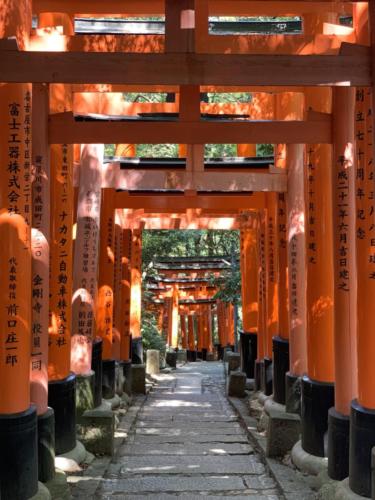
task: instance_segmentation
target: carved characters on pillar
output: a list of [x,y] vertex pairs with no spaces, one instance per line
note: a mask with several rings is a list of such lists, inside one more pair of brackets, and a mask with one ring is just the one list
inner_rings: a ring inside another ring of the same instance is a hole
[[348,253],[349,251],[349,217],[349,206],[350,202],[349,193],[350,188],[349,183],[349,172],[347,166],[348,162],[344,155],[340,155],[336,160],[336,179],[337,192],[335,201],[336,203],[336,212],[338,215],[338,225],[337,229],[338,233],[339,241],[338,255],[336,257],[339,267],[339,273],[338,290],[345,292],[350,292],[349,282],[350,284],[349,259]]
[[50,316],[49,339],[49,359],[48,374],[50,380],[62,379],[68,376],[70,369],[71,308],[72,293],[73,239],[72,235],[73,221],[73,149],[71,145],[52,145],[51,150],[51,256],[50,265],[51,269],[50,280]]
[[316,264],[318,245],[316,235],[316,230],[315,226],[317,222],[316,215],[316,196],[317,196],[315,183],[316,161],[316,157],[314,145],[308,145],[306,152],[307,180],[306,192],[307,202],[307,212],[309,232],[306,236],[307,242],[306,246],[308,263],[311,264]]
[[102,164],[104,149],[103,145],[86,144],[81,146],[80,185],[79,189],[77,215],[77,230],[76,234],[74,266],[73,319],[72,355],[71,362],[73,371],[78,374],[84,374],[91,370],[91,347],[96,325],[95,311],[97,296],[97,279],[99,240]]
[[[31,277],[30,227],[31,217],[31,94],[29,85],[2,85],[0,89],[0,122],[3,130],[0,136],[0,164],[2,168],[2,181],[0,189],[1,217],[0,232],[1,249],[0,272],[2,283],[0,322],[1,326],[0,369],[1,388],[0,413],[8,413],[24,411],[29,406],[30,396],[29,377],[30,363]],[[17,386],[17,398],[13,393]]]

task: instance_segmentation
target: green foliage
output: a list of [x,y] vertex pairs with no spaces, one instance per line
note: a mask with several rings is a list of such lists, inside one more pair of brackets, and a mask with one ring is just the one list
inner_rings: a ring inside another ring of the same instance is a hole
[[153,269],[149,267],[153,260],[162,257],[183,257],[224,255],[228,256],[232,254],[239,255],[239,231],[221,230],[144,230],[142,237],[142,256],[143,270],[149,272]]
[[210,158],[233,157],[237,156],[237,148],[235,144],[205,144],[205,157]]
[[124,101],[128,102],[151,103],[162,103],[166,102],[167,97],[167,93],[140,93],[134,92],[132,93],[124,93],[122,94]]
[[252,99],[252,94],[245,92],[240,93],[239,91],[235,93],[207,93],[208,101],[210,103],[234,103],[232,104],[241,103],[251,103]]
[[271,144],[257,144],[257,156],[272,156],[274,153],[274,146]]
[[211,283],[220,287],[219,291],[215,294],[214,298],[219,299],[225,302],[230,302],[234,304],[238,304],[241,291],[241,274],[239,269],[237,266],[234,270],[224,273],[223,279],[221,278],[212,278]]
[[106,144],[104,150],[104,155],[105,157],[109,157],[114,156],[115,152],[115,145],[113,144]]
[[137,144],[136,147],[136,151],[137,157],[162,158],[174,158],[178,157],[178,144]]
[[142,316],[142,320],[141,333],[143,342],[143,346],[145,350],[150,349],[155,349],[161,351],[165,351],[166,347],[165,341],[162,337],[161,332],[159,332],[157,325],[157,321],[153,313],[144,309],[143,308]]

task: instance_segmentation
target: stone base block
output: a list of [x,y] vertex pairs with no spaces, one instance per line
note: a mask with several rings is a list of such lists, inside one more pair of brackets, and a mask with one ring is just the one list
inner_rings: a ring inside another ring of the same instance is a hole
[[303,450],[301,441],[298,441],[292,449],[291,455],[292,461],[297,468],[303,472],[316,476],[321,473],[327,473],[328,467],[328,458],[324,457],[320,457],[310,454]]
[[186,363],[187,361],[187,351],[184,349],[182,349],[177,352],[177,361],[181,363]]
[[[116,394],[113,398],[109,399],[104,399],[103,402],[107,403],[110,409],[114,410],[119,408],[121,405],[121,397]],[[94,408],[97,409],[99,408]]]
[[139,394],[146,394],[146,369],[144,364],[139,364],[137,365],[132,365],[132,393]]
[[246,383],[246,390],[249,391],[254,391],[255,389],[255,380],[250,378],[247,378]]
[[79,422],[81,417],[85,411],[94,408],[95,379],[95,373],[92,369],[88,374],[80,375],[76,375],[76,412],[77,422]]
[[65,472],[76,472],[81,470],[80,465],[84,463],[87,456],[87,452],[83,444],[77,440],[75,448],[68,452],[61,455],[55,456],[55,467]]
[[269,457],[283,457],[287,452],[291,450],[300,437],[300,419],[298,415],[285,412],[285,406],[274,402],[272,398],[269,398],[264,405],[264,411],[268,414],[267,431],[267,440],[266,455]]
[[51,480],[45,483],[45,486],[49,491],[51,495],[52,499],[65,500],[71,500],[72,496],[71,496],[69,484],[67,482],[66,474],[62,470],[56,469],[55,473],[55,477]]
[[208,352],[206,356],[206,361],[210,362],[215,361],[214,353],[212,352]]
[[83,414],[81,422],[77,427],[77,432],[81,441],[83,442],[88,451],[94,454],[101,454],[112,456],[114,453],[115,415],[108,404],[109,403],[105,403],[101,406],[87,411]]
[[318,494],[318,500],[363,500],[365,497],[358,495],[351,490],[349,486],[349,479],[347,478],[341,482],[332,480],[323,485]]
[[148,351],[147,349],[146,364],[146,373],[150,375],[160,374],[160,354],[159,350],[149,349]]
[[263,406],[265,405],[266,401],[270,399],[272,397],[267,395],[263,392],[258,392],[258,395],[257,395],[259,403]]
[[121,364],[121,362],[116,362],[115,373],[115,386],[116,394],[121,397],[124,391],[125,376],[124,375],[123,368]]
[[240,369],[241,360],[240,355],[239,353],[235,353],[231,352],[225,357],[227,358],[228,368],[228,375],[232,372]]
[[233,351],[231,347],[224,347],[223,361],[226,362],[228,362],[228,356],[233,353]]
[[50,500],[53,498],[52,497],[49,491],[43,483],[39,482],[38,485],[38,490],[36,494],[30,498],[28,499],[31,500]]
[[245,395],[246,377],[246,373],[237,371],[230,373],[228,381],[228,386],[227,390],[228,392],[228,396],[237,397],[244,397]]

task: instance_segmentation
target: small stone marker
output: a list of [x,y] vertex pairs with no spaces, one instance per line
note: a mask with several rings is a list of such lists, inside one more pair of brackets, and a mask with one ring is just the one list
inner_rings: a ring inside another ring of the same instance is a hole
[[148,351],[147,349],[146,369],[146,373],[150,375],[159,374],[160,372],[160,354],[159,350],[153,350],[149,349]]
[[132,365],[132,393],[145,394],[146,394],[146,385],[145,381],[146,377],[146,369],[144,364],[135,365]]
[[228,381],[228,396],[237,397],[244,397],[245,395],[246,377],[246,373],[238,371],[230,373]]
[[228,375],[232,372],[240,369],[240,362],[241,362],[239,353],[232,353],[234,352],[227,354],[228,368]]

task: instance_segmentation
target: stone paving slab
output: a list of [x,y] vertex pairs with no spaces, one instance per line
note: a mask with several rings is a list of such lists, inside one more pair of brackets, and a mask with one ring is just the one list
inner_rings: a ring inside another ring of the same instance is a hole
[[220,442],[214,443],[184,443],[159,443],[153,446],[149,444],[130,443],[121,447],[119,451],[119,456],[132,455],[242,455],[250,454],[253,452],[253,448],[249,444],[233,443],[224,443]]
[[[202,432],[198,429],[194,429],[190,430],[187,428],[174,428],[170,429],[162,427],[149,427],[143,428],[136,429],[136,434],[145,435],[155,435],[164,436],[168,438],[170,437],[182,435],[186,437],[186,441],[189,441],[190,437],[195,436],[202,436]],[[239,430],[227,428],[215,428],[214,423],[211,430],[206,432],[209,436],[210,434],[221,435],[235,435],[240,434]]]
[[241,478],[237,476],[227,477],[223,477],[217,476],[213,477],[205,476],[167,476],[161,477],[158,475],[153,475],[149,477],[118,479],[112,479],[104,480],[101,487],[103,493],[108,492],[113,493],[117,492],[124,493],[134,493],[169,492],[210,491],[216,492],[236,490],[245,491],[247,488]]
[[186,439],[186,433],[175,436],[168,435],[168,436],[158,434],[150,435],[139,433],[136,437],[134,441],[136,443],[152,444],[157,443],[185,443],[186,441],[190,442],[203,443],[209,443],[213,442],[218,443],[247,443],[248,439],[244,435],[238,434],[210,434],[202,435],[198,433],[190,434],[188,435],[188,439]]
[[127,457],[119,472],[120,478],[129,473],[134,474],[178,474],[182,475],[187,473],[214,474],[263,474],[265,470],[264,466],[256,456],[249,455],[247,456],[209,456],[205,457],[199,456],[180,456],[177,461],[174,456],[149,456],[139,457],[137,456]]
[[[217,496],[209,491],[202,491],[200,492],[195,492],[193,495],[189,493],[186,494],[182,493],[178,495],[168,494],[170,493],[157,494],[157,493],[150,495],[146,494],[134,495],[105,495],[101,497],[104,500],[166,500],[183,498],[185,500],[196,500],[203,497],[208,497],[212,500],[228,500],[232,499],[239,500],[279,500],[280,497],[275,494],[267,494],[259,495],[249,491],[245,496],[234,491],[230,496],[224,495]],[[306,500],[300,498],[297,500]]]
[[[213,431],[213,432],[225,430],[239,431],[241,428],[240,424],[236,422],[214,422],[214,426],[211,421],[210,423],[205,421],[201,422],[192,421],[192,422],[187,421],[182,423],[178,422],[173,422],[173,428],[181,430],[192,430],[201,429]],[[143,420],[138,420],[137,425],[138,428],[165,428],[170,429],[171,425],[170,421],[165,421],[149,420],[141,419]]]

